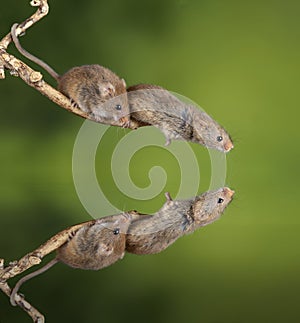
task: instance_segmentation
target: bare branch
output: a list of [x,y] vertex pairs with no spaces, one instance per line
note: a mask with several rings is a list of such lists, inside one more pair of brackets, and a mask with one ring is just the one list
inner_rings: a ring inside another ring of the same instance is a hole
[[[9,298],[12,291],[6,281],[11,278],[25,271],[31,267],[40,263],[44,257],[66,243],[70,236],[71,236],[83,225],[89,222],[91,221],[72,226],[60,232],[52,237],[48,241],[32,252],[26,255],[19,260],[11,263],[4,269],[4,260],[0,258],[0,288]],[[19,294],[16,294],[14,299],[16,304],[29,314],[33,321],[34,322],[41,323],[45,322],[44,316],[35,308],[24,299],[24,297]]]
[[[32,318],[33,322],[40,323],[44,323],[45,321],[44,317],[38,310],[25,300],[24,300],[22,296],[18,295],[17,294],[15,300],[17,305],[21,308]],[[10,297],[11,291],[11,289],[7,283],[0,283],[0,289],[9,297]]]
[[[17,27],[16,34],[19,35],[25,33],[26,30],[41,19],[48,14],[49,8],[47,1],[48,0],[33,0],[30,2],[31,6],[38,7],[38,9],[33,15],[28,18]],[[9,33],[1,40],[0,44],[0,48],[6,50],[8,46],[12,41],[11,34]]]
[[[45,321],[44,317],[39,311],[26,301],[25,302],[24,298],[17,294],[15,299],[18,306],[20,307],[32,318],[33,322],[40,323],[44,323]],[[9,298],[11,294],[11,289],[7,283],[5,282],[0,282],[0,288]],[[0,259],[0,270],[3,270],[4,266],[4,259]]]

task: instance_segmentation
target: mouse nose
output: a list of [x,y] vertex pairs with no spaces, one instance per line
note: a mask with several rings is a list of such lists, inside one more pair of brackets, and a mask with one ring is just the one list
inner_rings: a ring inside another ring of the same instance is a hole
[[234,148],[234,146],[232,142],[230,141],[229,141],[225,143],[224,146],[225,151],[228,152],[232,149]]
[[230,189],[231,188],[225,187],[224,190],[225,195],[229,196],[229,198],[232,198],[235,193],[235,191]]

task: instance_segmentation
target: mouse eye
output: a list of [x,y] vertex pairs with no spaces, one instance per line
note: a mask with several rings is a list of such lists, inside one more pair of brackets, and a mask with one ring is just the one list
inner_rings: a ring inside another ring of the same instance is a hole
[[117,228],[113,230],[113,234],[116,235],[118,235],[120,233],[120,229],[118,228]]
[[122,108],[123,107],[119,104],[118,104],[115,106],[116,110],[121,110]]
[[218,204],[220,204],[224,202],[224,199],[223,198],[219,198],[218,200]]
[[217,136],[217,141],[220,142],[224,139],[223,138],[222,136]]

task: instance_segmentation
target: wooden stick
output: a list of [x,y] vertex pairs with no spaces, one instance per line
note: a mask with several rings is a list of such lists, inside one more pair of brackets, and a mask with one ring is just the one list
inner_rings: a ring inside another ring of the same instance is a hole
[[[45,321],[44,317],[38,310],[25,300],[22,296],[18,295],[15,296],[16,304],[21,308],[32,318],[33,322],[40,323],[44,323]],[[11,289],[7,283],[5,282],[0,282],[0,288],[9,298],[11,294]],[[3,270],[4,266],[4,260],[0,258],[0,270]]]

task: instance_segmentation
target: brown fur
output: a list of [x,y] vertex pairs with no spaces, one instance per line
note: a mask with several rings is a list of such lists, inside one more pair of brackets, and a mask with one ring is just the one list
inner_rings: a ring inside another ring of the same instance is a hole
[[68,97],[75,106],[88,114],[89,119],[102,123],[112,125],[122,126],[126,127],[129,123],[129,111],[125,81],[121,79],[114,73],[108,69],[99,65],[86,65],[75,67],[71,69],[61,76],[56,72],[46,63],[25,50],[21,45],[16,34],[17,23],[11,29],[11,35],[16,47],[21,54],[37,64],[47,71],[58,83],[58,90]]
[[76,268],[94,270],[98,270],[111,265],[117,261],[123,258],[125,253],[126,235],[128,228],[133,218],[137,217],[137,212],[130,212],[111,216],[108,216],[97,220],[85,222],[78,230],[73,233],[68,242],[57,249],[57,256],[45,265],[37,270],[21,278],[12,290],[10,300],[12,305],[16,305],[15,296],[22,284],[32,278],[46,271],[58,262],[62,262],[72,267]]
[[[114,73],[108,69],[99,65],[86,65],[78,67],[74,67],[63,75],[58,78],[58,90],[67,96],[79,107],[90,115],[96,121],[113,125],[118,125],[120,120],[128,123],[129,117],[129,111],[125,81],[121,79]],[[121,105],[121,110],[117,110],[117,105]]]
[[[97,270],[109,266],[124,256],[125,250],[126,233],[131,221],[131,216],[128,214],[120,214],[99,219],[80,228],[68,242],[57,250],[57,259],[62,262],[70,266],[75,268]],[[117,234],[115,230],[120,231]]]

